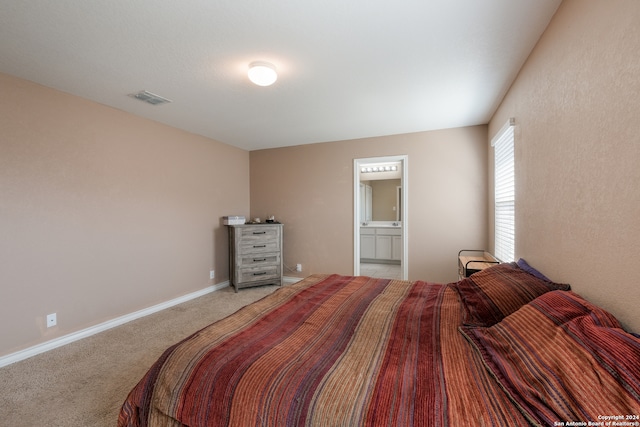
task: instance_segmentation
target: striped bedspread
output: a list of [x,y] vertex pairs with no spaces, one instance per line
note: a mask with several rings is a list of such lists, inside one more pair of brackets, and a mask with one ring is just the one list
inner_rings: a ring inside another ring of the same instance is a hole
[[457,292],[446,285],[337,275],[313,275],[293,285],[280,288],[272,294],[205,328],[167,350],[128,396],[119,418],[119,426],[453,426],[506,426],[527,425],[527,421],[484,367],[479,355],[459,331],[463,314]]

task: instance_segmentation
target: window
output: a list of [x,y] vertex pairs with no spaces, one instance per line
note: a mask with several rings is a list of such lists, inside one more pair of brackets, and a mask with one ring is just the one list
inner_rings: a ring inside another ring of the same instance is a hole
[[504,262],[511,262],[515,260],[515,208],[514,143],[514,128],[515,120],[511,117],[509,120],[492,140],[491,144],[494,148],[494,172],[495,202],[495,257]]

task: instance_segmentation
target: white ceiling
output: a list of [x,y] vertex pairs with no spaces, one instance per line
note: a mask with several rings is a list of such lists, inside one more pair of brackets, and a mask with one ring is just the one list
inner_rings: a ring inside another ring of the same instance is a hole
[[[487,123],[558,6],[561,0],[195,0],[0,0],[0,71],[248,150],[431,130]],[[278,82],[267,88],[252,85],[245,76],[249,62],[269,61],[279,69]],[[143,89],[173,100],[170,104],[151,106],[126,95]]]

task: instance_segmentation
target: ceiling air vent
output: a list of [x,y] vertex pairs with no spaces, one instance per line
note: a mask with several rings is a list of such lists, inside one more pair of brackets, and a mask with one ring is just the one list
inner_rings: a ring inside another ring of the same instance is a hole
[[137,93],[129,94],[129,96],[153,105],[158,105],[173,102],[168,99],[144,90]]

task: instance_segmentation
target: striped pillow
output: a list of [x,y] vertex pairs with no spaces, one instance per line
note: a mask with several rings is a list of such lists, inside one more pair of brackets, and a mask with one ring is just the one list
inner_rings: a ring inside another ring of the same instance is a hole
[[569,290],[570,286],[566,284],[558,284],[535,276],[518,267],[515,263],[504,263],[480,271],[461,281],[450,286],[457,290],[465,310],[465,325],[490,326],[499,322],[505,317],[514,312],[540,295],[553,290]]
[[526,417],[535,425],[556,425],[560,422],[584,423],[602,421],[598,416],[640,414],[640,339],[624,331],[614,316],[570,291],[553,291],[544,294],[492,327],[459,327],[478,352],[485,366]]

